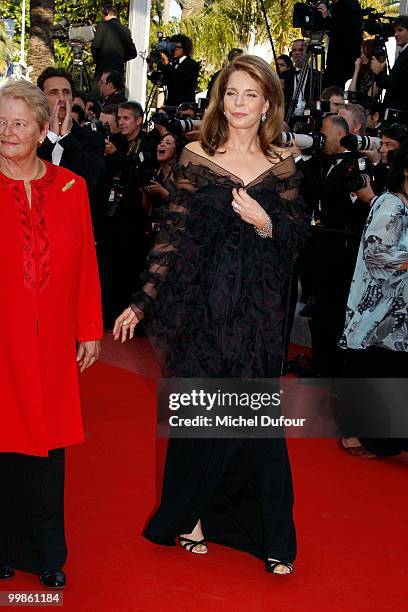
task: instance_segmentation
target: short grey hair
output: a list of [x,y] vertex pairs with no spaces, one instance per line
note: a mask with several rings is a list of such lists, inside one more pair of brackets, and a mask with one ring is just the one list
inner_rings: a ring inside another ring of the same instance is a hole
[[367,127],[367,117],[364,109],[361,105],[353,103],[346,103],[342,108],[347,111],[351,112],[351,117],[354,125],[360,124],[359,135],[363,136]]
[[23,79],[17,80],[8,79],[0,87],[0,99],[5,97],[23,100],[33,113],[40,130],[44,128],[45,124],[49,121],[50,113],[49,104],[45,95],[37,86],[30,82]]

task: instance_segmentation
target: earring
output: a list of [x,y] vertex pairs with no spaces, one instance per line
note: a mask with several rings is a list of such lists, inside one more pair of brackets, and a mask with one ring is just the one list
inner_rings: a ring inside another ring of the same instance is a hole
[[266,114],[267,113],[262,113],[261,118],[261,122],[263,123],[265,122],[267,117]]

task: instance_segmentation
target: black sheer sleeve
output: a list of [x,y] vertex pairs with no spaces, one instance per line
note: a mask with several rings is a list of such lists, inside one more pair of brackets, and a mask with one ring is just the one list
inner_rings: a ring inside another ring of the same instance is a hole
[[174,171],[174,179],[165,186],[170,190],[169,205],[161,210],[161,230],[156,238],[154,246],[148,257],[148,268],[142,277],[144,282],[143,290],[133,295],[132,308],[139,318],[144,318],[152,314],[160,286],[164,286],[169,268],[178,256],[179,246],[185,235],[186,220],[191,203],[191,194],[199,187],[194,182],[194,177],[189,178],[185,171],[190,158],[189,151],[185,149],[180,156],[179,164]]
[[301,250],[310,230],[310,216],[307,212],[305,202],[299,193],[302,175],[296,168],[293,156],[290,155],[277,164],[274,171],[276,196],[266,203],[265,208],[272,221],[272,240],[279,254],[282,265],[287,272],[291,270],[294,262]]

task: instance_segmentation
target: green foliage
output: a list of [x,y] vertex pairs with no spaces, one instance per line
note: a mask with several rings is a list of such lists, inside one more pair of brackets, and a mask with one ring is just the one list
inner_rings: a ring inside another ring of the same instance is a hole
[[[268,41],[267,29],[264,20],[262,11],[258,0],[216,0],[212,2],[207,2],[206,7],[201,13],[177,22],[172,22],[165,26],[157,25],[152,22],[151,31],[151,42],[155,41],[158,29],[164,31],[167,36],[179,32],[185,33],[192,38],[194,46],[194,57],[201,62],[201,76],[199,84],[203,87],[208,81],[209,75],[222,66],[229,49],[236,47],[247,48],[253,40],[261,44]],[[277,54],[287,51],[292,41],[301,36],[301,30],[292,28],[292,19],[293,7],[297,0],[265,0],[265,6]],[[392,0],[360,0],[363,7],[370,6],[381,12],[385,12],[389,15],[397,15],[399,10],[399,3]],[[153,3],[152,8],[152,13],[158,14]]]
[[[15,33],[13,41],[13,47],[12,52],[14,61],[18,59],[19,55],[21,35],[21,0],[0,0],[0,16],[5,19],[15,19]],[[29,7],[27,2],[27,4],[27,14]],[[28,42],[28,32],[27,34],[27,44]]]
[[0,22],[0,75],[4,75],[6,73],[11,54],[10,41],[4,24]]
[[[157,39],[157,30],[163,30],[168,36],[180,31],[192,37],[195,49],[194,54],[195,58],[201,61],[202,68],[201,85],[205,87],[210,74],[221,67],[230,48],[235,47],[247,47],[253,39],[259,44],[268,40],[262,13],[258,0],[207,0],[203,11],[180,22],[172,22],[165,26],[160,24],[163,10],[163,0],[152,0],[152,16],[158,19],[159,25],[151,22],[151,42]],[[292,13],[295,0],[264,0],[277,52],[283,52],[289,47],[292,40],[300,35],[300,31],[292,28]],[[56,13],[55,22],[64,17],[72,24],[80,23],[95,24],[101,20],[101,0],[55,0]],[[12,18],[16,20],[16,32],[13,45],[14,59],[18,59],[21,33],[21,0],[0,0],[0,15],[4,18]],[[369,6],[393,16],[399,13],[399,3],[392,0],[360,0],[363,7]],[[68,44],[55,41],[55,57],[57,65],[68,65],[71,57],[71,50]],[[122,22],[127,23],[128,0],[116,0]],[[27,40],[26,48],[28,47],[29,27],[29,0],[27,0]],[[92,67],[92,58],[88,57],[87,63]]]

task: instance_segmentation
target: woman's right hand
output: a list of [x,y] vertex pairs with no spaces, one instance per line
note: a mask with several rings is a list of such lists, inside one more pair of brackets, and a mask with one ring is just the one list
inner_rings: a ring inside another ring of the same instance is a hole
[[130,306],[123,311],[123,313],[116,319],[113,330],[113,335],[115,342],[121,335],[121,342],[124,343],[127,338],[129,332],[129,339],[132,339],[134,335],[134,331],[137,325],[140,321],[142,317],[138,317]]
[[167,198],[169,195],[169,193],[162,184],[157,181],[151,180],[150,185],[145,188],[148,194],[158,195],[159,196],[163,198]]
[[355,72],[359,72],[360,69],[362,64],[362,60],[360,56],[359,58],[356,59],[355,64]]

